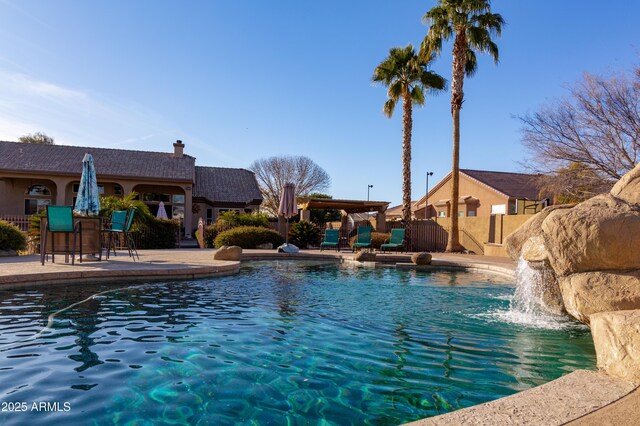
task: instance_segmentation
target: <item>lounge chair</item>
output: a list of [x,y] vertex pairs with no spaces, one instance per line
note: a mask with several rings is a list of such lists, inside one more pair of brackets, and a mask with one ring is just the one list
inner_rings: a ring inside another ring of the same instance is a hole
[[[122,211],[117,211],[113,213],[118,213],[115,229],[113,222],[113,214],[112,217],[112,227],[106,231],[110,233],[109,244],[107,250],[107,259],[111,248],[111,244],[112,238],[119,238],[119,235],[123,235],[124,243],[128,251],[130,257],[132,257],[134,261],[139,257],[131,231],[131,229],[136,211],[135,206],[126,212],[126,218],[124,222],[124,226],[120,225],[122,224],[121,217]],[[115,247],[114,252],[115,254]]]
[[[80,242],[79,246],[80,256],[80,262],[82,262],[82,238],[81,225],[80,221],[74,221],[72,206],[48,205],[46,209],[46,218],[47,216],[46,228],[44,231],[44,240],[41,245],[41,262],[43,267],[47,256],[47,249],[48,235],[52,233],[51,246],[52,263],[55,263],[55,255],[56,251],[64,253],[68,257],[71,252],[72,258],[72,264],[75,264],[75,253],[77,235],[80,234]],[[55,234],[65,234],[65,242],[64,251],[55,248]],[[73,242],[71,248],[69,248],[69,235],[73,234]]]
[[404,228],[397,228],[391,230],[391,234],[389,239],[382,244],[380,248],[382,252],[393,249],[397,252],[399,248],[404,248],[405,230]]
[[371,227],[367,226],[358,226],[357,234],[355,242],[352,246],[352,251],[362,248],[371,248]]
[[326,229],[323,242],[320,244],[320,248],[321,252],[324,248],[336,248],[337,251],[340,251],[339,242],[339,230],[335,229]]

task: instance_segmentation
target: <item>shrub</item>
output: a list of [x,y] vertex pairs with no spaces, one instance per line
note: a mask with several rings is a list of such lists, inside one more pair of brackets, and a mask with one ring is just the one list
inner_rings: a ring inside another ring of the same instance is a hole
[[214,224],[210,225],[205,228],[205,247],[210,248],[215,246],[214,241],[219,233],[231,229],[242,226],[248,226],[269,228],[269,220],[266,214],[257,212],[255,213],[239,213],[235,211],[229,211],[220,214]]
[[289,242],[301,248],[308,248],[309,245],[319,245],[321,237],[321,232],[319,227],[311,222],[306,221],[303,221],[292,224],[288,232]]
[[138,194],[135,192],[131,192],[126,197],[114,196],[101,197],[101,209],[99,215],[103,217],[110,218],[113,212],[117,210],[127,210],[133,207],[137,209],[134,218],[134,224],[153,223],[154,216],[150,212],[147,205],[141,201],[136,199]]
[[214,241],[214,246],[217,248],[224,246],[239,246],[245,249],[254,249],[258,245],[267,243],[271,243],[275,247],[281,245],[284,241],[281,235],[270,229],[262,227],[243,226],[224,231],[219,233]]
[[148,223],[143,225],[136,225],[136,230],[141,233],[140,238],[139,249],[161,249],[176,248],[176,236],[179,230],[180,225],[178,220],[164,220],[152,217],[151,217]]
[[13,250],[18,251],[26,249],[26,239],[25,235],[21,232],[19,228],[12,224],[6,221],[0,220],[0,250]]
[[[380,249],[380,247],[384,242],[390,238],[390,233],[371,232],[371,247],[375,249]],[[351,247],[355,243],[356,237],[357,236],[353,236],[352,238],[351,236],[349,243]]]

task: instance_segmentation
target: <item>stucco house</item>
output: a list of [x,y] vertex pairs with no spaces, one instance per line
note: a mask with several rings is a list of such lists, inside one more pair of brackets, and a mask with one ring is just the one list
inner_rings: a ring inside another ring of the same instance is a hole
[[[459,202],[458,217],[487,217],[493,214],[501,214],[510,215],[537,212],[551,203],[550,199],[541,196],[539,187],[535,179],[535,175],[519,173],[460,169],[459,178]],[[415,218],[451,217],[450,207],[451,173],[449,174],[428,191],[428,197],[423,197],[414,204],[412,210]],[[425,199],[427,203],[427,208],[425,216]]]
[[221,211],[234,210],[249,212],[258,210],[262,199],[254,174],[248,170],[216,167],[203,167],[195,165],[197,159],[184,153],[184,144],[180,141],[173,143],[173,152],[157,152],[58,145],[45,145],[0,141],[0,215],[30,215],[42,210],[47,204],[74,205],[82,169],[82,159],[87,152],[94,158],[98,180],[99,191],[106,196],[112,195],[123,196],[134,190],[154,215],[157,211],[159,203],[164,202],[168,217],[182,220],[185,236],[189,237],[197,226],[198,218],[203,217],[209,223],[213,222]]

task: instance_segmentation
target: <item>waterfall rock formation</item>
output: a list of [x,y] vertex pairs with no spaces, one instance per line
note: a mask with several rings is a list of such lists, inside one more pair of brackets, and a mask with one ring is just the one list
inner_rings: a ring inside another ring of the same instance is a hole
[[549,280],[541,297],[550,300],[554,310],[558,311],[558,303],[563,304],[568,314],[585,323],[589,323],[590,315],[600,312],[640,309],[640,163],[619,181],[608,194],[599,195],[576,205],[562,205],[547,207],[506,238],[506,249],[511,258],[515,260],[521,256],[535,269],[546,271]]

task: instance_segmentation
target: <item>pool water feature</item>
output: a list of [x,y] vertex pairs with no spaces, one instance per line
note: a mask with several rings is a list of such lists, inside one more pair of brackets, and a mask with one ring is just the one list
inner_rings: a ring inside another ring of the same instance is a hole
[[[60,411],[0,412],[0,424],[46,423],[147,424],[397,424],[478,404],[539,385],[579,368],[595,369],[595,357],[589,329],[570,320],[551,330],[501,319],[500,312],[508,317],[515,286],[496,276],[475,273],[402,271],[392,269],[352,269],[326,263],[273,261],[251,263],[235,276],[200,280],[132,285],[85,284],[18,290],[0,290],[0,402],[58,402]],[[56,313],[49,328],[43,330],[50,315]]]

